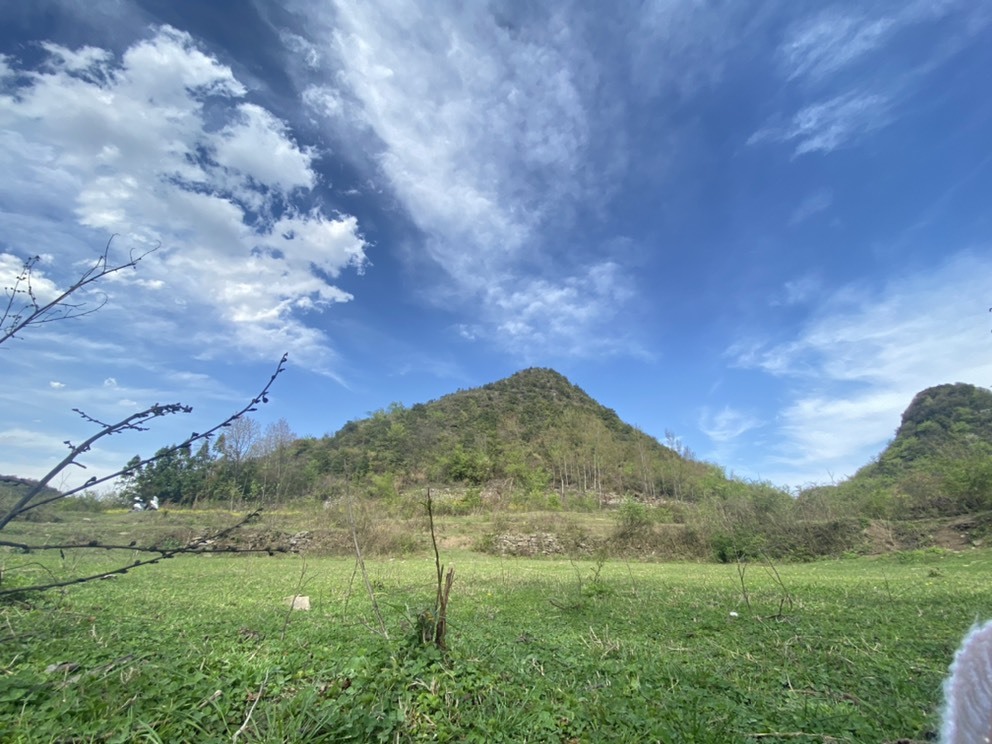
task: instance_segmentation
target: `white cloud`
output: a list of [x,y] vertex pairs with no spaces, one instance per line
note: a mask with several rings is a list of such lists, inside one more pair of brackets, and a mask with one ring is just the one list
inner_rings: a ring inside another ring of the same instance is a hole
[[985,386],[992,383],[992,345],[989,341],[988,311],[992,262],[973,253],[960,254],[936,268],[894,279],[874,292],[863,287],[845,287],[823,301],[822,308],[796,338],[774,344],[734,348],[731,352],[740,366],[760,370],[789,381],[792,393],[778,417],[779,445],[769,458],[782,470],[776,479],[781,483],[824,479],[828,472],[838,477],[851,474],[880,451],[899,425],[900,416],[917,392],[930,386],[960,381]]
[[[516,36],[482,13],[472,13],[460,23],[457,17],[440,26],[414,6],[382,8],[373,3],[341,3],[328,42],[342,66],[339,75],[355,105],[354,114],[382,141],[379,164],[418,225],[441,238],[430,243],[436,259],[462,281],[478,284],[479,260],[485,266],[503,266],[503,257],[521,250],[530,231],[550,205],[579,179],[578,167],[588,137],[586,115],[567,44],[556,44],[554,31],[541,39]],[[463,239],[470,239],[476,248],[466,256]],[[559,38],[568,34],[567,27],[554,28]]]
[[746,39],[753,26],[761,23],[765,14],[762,10],[742,4],[730,4],[719,7],[704,3],[671,2],[667,0],[648,0],[629,12],[629,28],[621,43],[630,56],[631,73],[634,83],[642,95],[651,96],[673,92],[681,96],[690,96],[698,90],[718,81],[722,75],[729,51]]
[[65,383],[63,383],[59,381],[50,381],[49,386],[54,389],[60,389],[65,387]]
[[618,310],[631,296],[631,291],[619,266],[611,262],[604,262],[586,268],[582,273],[554,283],[540,278],[522,278],[515,280],[512,287],[499,287],[493,290],[490,302],[496,309],[493,322],[497,325],[498,341],[504,347],[524,357],[531,357],[542,352],[552,351],[580,357],[616,352],[622,347],[630,351],[632,347],[623,330],[609,325]]
[[808,303],[822,291],[822,283],[816,276],[805,276],[787,281],[783,286],[780,296],[773,298],[770,304],[774,306],[794,306]]
[[58,440],[54,437],[48,436],[28,429],[17,427],[0,430],[0,443],[6,447],[27,449],[44,447],[51,448],[58,448],[64,451],[66,447],[63,441]]
[[[541,11],[540,21],[505,18],[479,5],[427,13],[415,5],[340,1],[323,13],[307,5],[309,39],[323,68],[319,78],[304,86],[303,101],[348,151],[363,153],[355,159],[382,176],[424,238],[422,245],[428,259],[447,274],[422,292],[430,302],[466,309],[479,316],[463,326],[462,337],[485,337],[522,354],[539,347],[567,353],[582,353],[576,339],[609,321],[629,298],[630,281],[608,256],[571,255],[547,237],[557,225],[567,228],[610,189],[609,171],[616,149],[597,139],[606,107],[596,105],[598,67],[581,34],[588,15],[578,7],[567,12]],[[295,40],[287,46],[291,52],[301,45]]]
[[795,143],[794,155],[798,156],[816,152],[828,153],[841,147],[852,144],[868,134],[888,124],[891,118],[889,101],[884,95],[862,92],[849,92],[827,100],[808,105],[796,113],[789,124],[782,126],[769,126],[755,132],[747,141],[751,145],[769,141]]
[[[916,82],[979,38],[979,34],[992,20],[992,15],[983,4],[963,0],[919,0],[866,9],[830,7],[801,18],[786,29],[776,53],[785,79],[797,87],[802,103],[792,116],[779,114],[750,137],[748,144],[767,142],[794,143],[794,156],[817,152],[827,153],[854,143],[866,135],[892,123],[906,109],[905,102],[925,88]],[[898,36],[917,26],[939,21],[946,27],[927,41],[901,45],[894,43]],[[886,55],[883,65],[878,63],[881,55]],[[786,118],[792,120],[784,126],[780,122]]]
[[[41,257],[30,268],[30,272],[26,272],[25,260],[32,257],[22,257],[7,253],[0,252],[0,285],[3,289],[4,311],[3,316],[4,321],[13,321],[15,316],[22,316],[25,311],[29,312],[36,301],[40,307],[59,297],[59,287],[45,274],[45,257]],[[4,322],[3,327],[8,327]]]
[[882,14],[872,14],[878,7],[850,8],[830,7],[802,19],[787,29],[785,37],[778,50],[778,55],[787,79],[818,83],[860,62],[867,62],[873,53],[882,51],[900,33],[914,26],[951,18],[952,33],[944,33],[945,49],[923,51],[941,57],[965,42],[990,21],[988,9],[970,0],[917,0],[888,5]]
[[[120,275],[107,285],[136,319],[154,319],[160,326],[158,338],[182,343],[210,337],[212,354],[234,349],[252,358],[273,358],[288,349],[296,362],[332,375],[333,354],[324,335],[306,325],[301,314],[352,298],[330,282],[346,269],[365,266],[365,244],[355,219],[346,215],[329,217],[313,207],[296,208],[296,198],[308,199],[316,181],[312,152],[298,145],[283,121],[245,98],[246,90],[227,67],[199,49],[190,35],[165,26],[126,50],[119,61],[109,52],[91,47],[73,50],[49,43],[44,47],[48,55],[39,69],[24,72],[18,86],[9,80],[0,94],[0,164],[8,175],[0,186],[0,201],[20,217],[5,237],[11,247],[41,244],[57,255],[62,282],[71,277],[65,269],[88,251],[82,247],[94,234],[123,233],[120,249],[157,244],[163,246],[144,261],[139,274]],[[47,215],[85,227],[66,241]],[[162,313],[166,291],[173,311]]]
[[845,12],[837,8],[830,8],[798,23],[791,30],[778,51],[789,79],[800,77],[820,78],[836,72],[866,55],[884,43],[897,24],[896,19],[886,17],[871,19],[862,14]]
[[730,442],[745,433],[757,427],[761,426],[763,422],[758,417],[725,405],[723,408],[715,412],[708,408],[704,408],[700,414],[699,425],[700,430],[713,441],[722,444]]
[[252,182],[277,187],[286,194],[298,188],[309,189],[315,185],[316,177],[311,167],[311,157],[309,153],[300,149],[290,137],[284,123],[261,107],[245,103],[238,106],[234,120],[218,133],[215,140],[214,158],[220,166],[240,175],[243,180],[239,187],[250,188]]

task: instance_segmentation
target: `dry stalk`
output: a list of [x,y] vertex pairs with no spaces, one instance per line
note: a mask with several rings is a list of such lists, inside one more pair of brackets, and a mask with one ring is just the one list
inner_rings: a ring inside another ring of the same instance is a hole
[[269,672],[267,671],[258,691],[247,714],[245,719],[239,728],[234,734],[232,738],[232,744],[236,744],[239,736],[245,731],[250,721],[258,703],[261,699],[266,685],[269,674]]
[[383,619],[374,590],[369,579],[363,556],[358,539],[356,523],[354,516],[353,500],[353,496],[350,489],[348,491],[348,511],[349,519],[358,568],[360,569],[367,592],[370,598],[374,614],[376,618],[379,631],[384,638],[388,639],[388,632]]
[[447,650],[446,641],[447,624],[446,617],[449,598],[454,579],[454,568],[449,568],[446,577],[441,563],[437,544],[433,513],[432,499],[430,489],[427,490],[427,506],[430,530],[435,559],[437,586],[437,591],[435,604],[433,636],[433,643],[442,651]]
[[751,607],[749,599],[749,594],[747,589],[745,580],[746,568],[746,562],[742,561],[738,555],[736,562],[737,571],[741,588],[743,599],[749,611]]

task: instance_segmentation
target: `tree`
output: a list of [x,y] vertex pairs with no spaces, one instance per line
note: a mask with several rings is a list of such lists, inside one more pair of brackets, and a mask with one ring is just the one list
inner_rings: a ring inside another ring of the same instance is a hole
[[256,442],[251,451],[252,455],[259,460],[260,478],[262,493],[262,499],[271,502],[279,502],[285,498],[295,484],[291,482],[291,458],[290,447],[297,438],[284,418],[267,425],[264,435]]
[[217,440],[214,447],[215,451],[220,457],[225,479],[230,480],[237,492],[243,497],[251,493],[251,481],[252,471],[249,465],[249,459],[261,436],[258,422],[247,416],[233,422]]
[[[192,408],[182,403],[155,404],[115,422],[103,422],[78,409],[72,409],[96,429],[95,433],[77,445],[67,441],[69,453],[0,515],[0,532],[13,521],[44,505],[63,499],[119,477],[133,483],[137,475],[177,457],[188,456],[194,443],[205,443],[268,400],[269,389],[285,368],[287,356],[283,355],[270,379],[249,403],[222,421],[201,432],[194,432],[181,443],[160,450],[150,457],[137,456],[117,471],[101,477],[92,477],[80,486],[52,494],[47,485],[70,466],[86,467],[78,460],[103,438],[127,431],[145,431],[154,419],[175,414],[192,412]],[[41,258],[36,256],[26,260],[11,286],[4,288],[6,298],[0,318],[0,346],[34,326],[84,317],[98,311],[106,302],[106,296],[87,297],[88,290],[101,279],[129,268],[133,270],[150,251],[137,255],[132,253],[124,263],[111,263],[109,255],[112,237],[103,252],[92,265],[64,290],[58,290],[49,282],[35,273]],[[0,546],[26,551],[94,548],[111,549],[121,547],[148,557],[134,559],[117,569],[63,581],[56,580],[16,589],[0,589],[0,597],[30,590],[40,590],[84,582],[112,573],[123,574],[136,567],[154,563],[182,552],[204,552],[205,540],[227,535],[258,515],[256,511],[236,523],[212,535],[175,548],[106,545],[92,542],[32,545],[0,539]],[[46,301],[38,290],[42,283],[52,298]]]

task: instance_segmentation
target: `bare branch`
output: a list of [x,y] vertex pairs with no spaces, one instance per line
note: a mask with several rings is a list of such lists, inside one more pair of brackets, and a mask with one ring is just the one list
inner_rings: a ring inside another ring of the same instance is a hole
[[0,547],[6,547],[25,553],[31,553],[40,551],[90,549],[109,550],[126,550],[136,552],[163,554],[240,553],[250,552],[281,553],[289,552],[288,548],[282,546],[259,548],[225,547],[206,546],[202,542],[217,539],[211,535],[192,542],[189,547],[175,548],[165,548],[158,546],[127,545],[104,543],[95,540],[83,543],[49,544],[42,544],[36,545],[0,540]]
[[[103,421],[77,408],[73,409],[84,421],[95,426],[97,431],[79,444],[66,441],[69,453],[43,477],[32,485],[0,519],[0,530],[29,511],[122,476],[132,474],[145,466],[184,450],[188,451],[195,442],[208,440],[217,432],[268,402],[269,392],[275,380],[285,369],[287,358],[285,353],[266,384],[245,406],[205,431],[191,433],[183,442],[159,450],[154,456],[132,459],[124,467],[109,475],[89,478],[83,485],[51,496],[41,496],[50,482],[71,465],[86,468],[78,459],[104,437],[129,431],[146,431],[153,419],[174,414],[192,412],[192,407],[181,403],[156,404],[115,422]],[[133,268],[158,246],[139,254],[131,253],[124,263],[110,264],[111,236],[101,256],[69,286],[48,303],[39,299],[35,271],[42,258],[35,256],[26,260],[11,286],[4,288],[6,297],[0,308],[0,345],[29,327],[89,315],[107,304],[106,295],[95,301],[81,294],[94,283],[127,268]],[[47,583],[13,589],[0,590],[0,597],[75,585],[110,576],[125,574],[135,568],[156,563],[179,555],[220,552],[285,552],[285,547],[247,548],[216,546],[215,542],[226,537],[257,517],[259,512],[255,511],[225,529],[187,541],[185,545],[173,548],[155,546],[121,545],[99,542],[31,545],[0,539],[0,546],[26,552],[77,549],[132,550],[131,562],[112,570],[60,581],[53,576]],[[147,557],[134,558],[143,552]]]
[[[195,554],[221,552],[236,552],[241,553],[264,552],[271,553],[286,551],[281,548],[214,548],[207,545],[211,542],[223,539],[260,516],[260,510],[255,510],[237,522],[219,531],[191,540],[185,545],[174,548],[140,548],[133,546],[105,546],[96,541],[84,545],[68,546],[61,546],[62,550],[71,547],[94,549],[122,549],[156,553],[155,557],[139,559],[118,568],[86,576],[66,580],[9,589],[0,590],[0,597],[23,594],[27,592],[38,592],[80,584],[115,575],[123,575],[138,567],[155,564],[182,554]],[[45,549],[59,549],[60,546],[31,546],[3,541],[0,545],[22,549],[28,552]]]
[[[218,424],[203,432],[194,432],[183,442],[161,450],[156,454],[106,476],[89,478],[84,484],[53,497],[32,503],[36,496],[60,473],[71,465],[83,466],[75,459],[89,450],[93,444],[104,437],[130,430],[145,431],[144,423],[158,417],[178,413],[189,413],[193,408],[179,403],[162,405],[156,404],[145,410],[131,415],[113,424],[107,425],[79,445],[70,445],[70,453],[25,494],[18,501],[0,520],[0,531],[15,518],[34,508],[75,494],[116,478],[189,447],[195,442],[208,439],[218,431],[250,412],[257,410],[257,406],[267,402],[269,390],[276,379],[285,369],[288,355],[284,354],[269,380],[261,390],[250,402]],[[94,420],[76,410],[88,420]]]
[[0,346],[29,326],[82,317],[96,312],[107,303],[106,295],[94,306],[87,307],[84,302],[71,302],[72,297],[83,289],[103,278],[129,268],[136,268],[139,262],[160,247],[156,246],[140,254],[130,253],[128,261],[118,264],[110,264],[109,259],[110,246],[115,236],[111,236],[103,252],[90,268],[83,272],[76,281],[54,299],[44,304],[37,297],[32,280],[34,269],[40,261],[40,256],[33,256],[25,261],[21,272],[15,279],[13,286],[5,288],[7,301],[0,318]]

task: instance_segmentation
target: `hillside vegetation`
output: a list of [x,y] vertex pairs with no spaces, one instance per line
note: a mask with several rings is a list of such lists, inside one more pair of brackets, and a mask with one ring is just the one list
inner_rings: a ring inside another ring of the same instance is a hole
[[992,509],[992,392],[969,384],[957,383],[931,387],[917,394],[903,414],[901,423],[894,438],[876,460],[860,469],[851,479],[832,487],[811,489],[800,496],[800,500],[824,514],[855,513],[870,517],[898,520],[958,516]]
[[[981,542],[992,527],[992,393],[967,384],[944,385],[925,390],[912,401],[892,442],[878,458],[846,482],[791,494],[770,484],[732,478],[718,465],[700,461],[671,434],[664,445],[631,426],[552,369],[527,369],[503,380],[414,406],[391,405],[324,438],[297,438],[283,421],[262,432],[252,420],[239,420],[211,445],[171,454],[129,474],[119,495],[122,503],[155,499],[164,507],[323,507],[313,544],[333,552],[350,550],[353,524],[371,550],[389,552],[419,549],[405,522],[422,517],[426,492],[431,489],[437,514],[475,519],[461,544],[496,552],[606,553],[733,560],[744,556],[807,557],[931,545],[944,525],[933,520],[970,517],[958,525],[951,547]],[[600,519],[514,519],[513,514],[608,515],[609,530]]]
[[602,503],[628,493],[643,498],[697,499],[701,494],[705,477],[715,475],[712,466],[691,461],[684,450],[670,448],[622,421],[613,410],[603,407],[557,372],[547,369],[527,369],[503,380],[408,408],[395,404],[361,421],[350,422],[331,438],[302,442],[297,455],[319,462],[321,472],[339,477],[393,477],[397,488],[413,485],[440,484],[489,485],[503,495],[543,496],[555,492],[561,501],[573,494],[590,495]]
[[[0,512],[4,511],[12,506],[36,485],[36,481],[15,476],[0,475]],[[50,487],[45,487],[39,495],[39,501],[59,496],[59,491]],[[25,518],[37,518],[37,514],[29,511]]]

